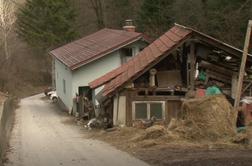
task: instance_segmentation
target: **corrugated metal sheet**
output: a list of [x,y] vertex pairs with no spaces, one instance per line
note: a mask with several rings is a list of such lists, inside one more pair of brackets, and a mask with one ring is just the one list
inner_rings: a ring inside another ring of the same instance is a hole
[[50,54],[54,56],[63,63],[71,69],[73,70],[78,68],[82,66],[106,55],[126,45],[142,38],[144,36],[140,33],[134,32],[128,32],[124,30],[117,30],[105,28],[88,36],[85,37],[70,43],[51,51]]
[[242,54],[242,51],[232,46],[218,40],[212,37],[197,31],[193,29],[189,28],[177,24],[163,35],[156,40],[137,55],[129,61],[129,62],[114,70],[95,80],[89,84],[91,88],[95,88],[105,84],[103,91],[103,97],[110,94],[123,85],[143,71],[145,69],[149,67],[153,62],[167,53],[171,51],[184,41],[188,39],[191,36],[197,36],[206,38],[208,42],[216,43],[239,54]]

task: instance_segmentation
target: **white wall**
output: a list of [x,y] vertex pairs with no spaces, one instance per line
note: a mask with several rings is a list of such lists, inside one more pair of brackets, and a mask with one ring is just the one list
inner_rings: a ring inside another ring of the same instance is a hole
[[[72,92],[72,74],[71,70],[62,63],[56,59],[55,60],[55,76],[56,90],[57,94],[68,109],[71,110],[72,108],[72,104],[73,102],[72,97],[73,99]],[[66,86],[66,93],[64,93],[63,88],[63,79],[65,80]]]
[[[56,89],[57,93],[61,99],[68,108],[68,109],[72,109],[73,102],[73,98],[74,98],[76,93],[78,93],[79,87],[88,86],[88,83],[102,76],[121,65],[121,57],[119,51],[115,51],[109,55],[107,55],[84,66],[72,71],[59,61],[55,59],[55,71]],[[137,41],[137,42],[131,44],[126,47],[132,47],[133,49],[133,55],[137,54],[140,50],[140,48],[142,48],[147,45],[145,42],[141,41]],[[66,94],[64,94],[63,89],[63,79],[65,79],[67,89]],[[102,88],[97,88],[99,89],[96,89],[94,94],[95,94],[99,93]]]
[[78,88],[82,86],[88,86],[88,83],[104,75],[105,74],[121,65],[121,63],[120,56],[118,51],[117,51],[113,53],[97,60],[86,65],[78,69],[73,72],[73,85],[72,94],[75,95],[75,93],[78,93]]

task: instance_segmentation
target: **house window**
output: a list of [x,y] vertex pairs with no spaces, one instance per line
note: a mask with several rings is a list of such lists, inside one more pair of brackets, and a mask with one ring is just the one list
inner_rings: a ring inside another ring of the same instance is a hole
[[147,104],[145,103],[135,103],[135,118],[138,119],[147,119],[148,116],[147,113],[148,115],[147,110]]
[[121,52],[121,56],[122,64],[127,63],[125,62],[129,61],[129,59],[131,59],[133,55],[133,51],[132,48],[123,48],[119,51]]
[[154,117],[153,116],[157,118],[158,119],[162,119],[163,117],[163,108],[162,103],[150,103],[150,117]]
[[133,116],[133,120],[146,119],[151,119],[151,117],[156,117],[156,119],[160,119],[158,120],[164,119],[165,115],[165,102],[163,101],[136,101],[132,103]]
[[66,93],[66,82],[63,78],[63,91],[65,95]]

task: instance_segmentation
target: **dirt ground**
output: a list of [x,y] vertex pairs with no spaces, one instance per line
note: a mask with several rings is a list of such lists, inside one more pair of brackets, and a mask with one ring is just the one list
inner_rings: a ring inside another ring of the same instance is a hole
[[3,95],[1,91],[0,94],[0,105],[5,101],[6,97],[4,94]]
[[156,166],[176,165],[185,166],[201,166],[199,165],[210,166],[214,165],[217,166],[227,166],[231,165],[238,166],[247,166],[251,165],[252,159],[252,150],[249,145],[242,145],[223,141],[219,142],[190,142],[182,140],[171,140],[163,137],[159,139],[148,139],[139,141],[135,141],[139,134],[140,136],[144,131],[143,129],[129,128],[125,128],[121,129],[117,129],[109,132],[105,131],[93,130],[89,131],[89,137],[94,139],[98,139],[107,142],[121,150],[123,150],[148,163],[151,165]]

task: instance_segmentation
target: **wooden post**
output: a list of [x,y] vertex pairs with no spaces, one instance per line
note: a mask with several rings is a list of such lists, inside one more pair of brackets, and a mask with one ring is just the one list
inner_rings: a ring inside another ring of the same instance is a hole
[[236,93],[237,89],[238,77],[238,73],[236,72],[235,71],[232,75],[231,90],[231,94],[232,98],[236,99],[234,98],[236,98],[237,91]]
[[195,69],[196,71],[195,66],[195,60],[196,62],[195,55],[195,43],[192,42],[190,46],[190,59],[189,57],[190,61],[190,89],[193,90],[194,90],[195,84]]
[[250,41],[251,32],[252,24],[252,20],[249,20],[246,36],[245,41],[244,48],[243,52],[242,59],[240,67],[239,76],[237,87],[236,96],[234,106],[236,109],[239,106],[241,95],[243,83],[243,79],[245,71],[246,62],[248,54]]

